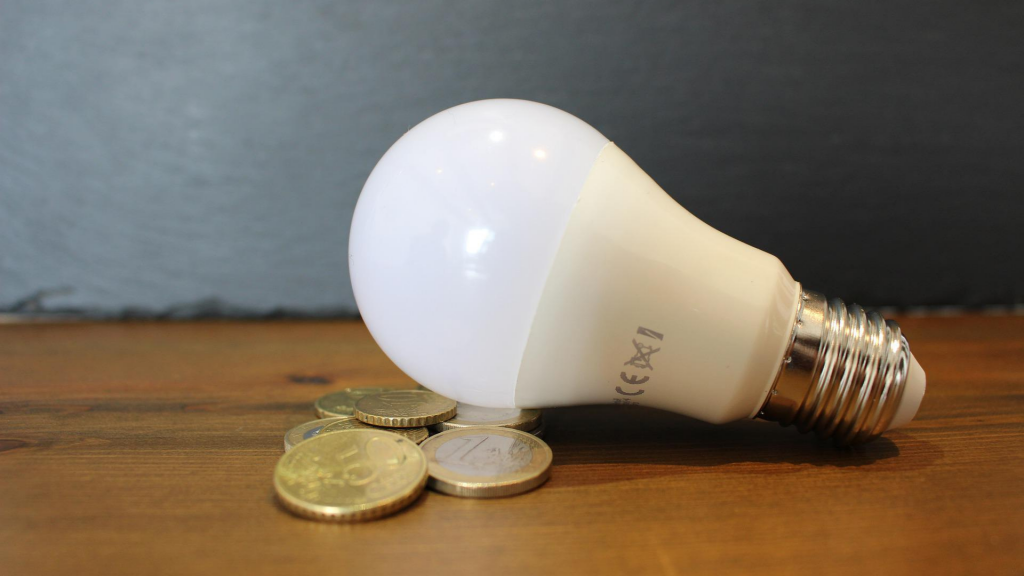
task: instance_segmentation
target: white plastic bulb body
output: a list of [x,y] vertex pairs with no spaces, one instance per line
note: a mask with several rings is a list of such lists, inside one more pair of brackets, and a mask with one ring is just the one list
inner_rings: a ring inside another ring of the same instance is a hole
[[[521,100],[486,100],[461,105],[432,116],[402,136],[379,161],[364,186],[354,214],[349,243],[350,274],[359,312],[376,341],[396,365],[420,384],[456,400],[479,406],[532,408],[603,403],[637,404],[670,410],[716,424],[761,415],[800,343],[796,328],[812,321],[807,294],[775,257],[716,231],[680,206],[610,140],[580,119],[550,106]],[[837,354],[814,354],[812,376],[825,383],[775,409],[821,432],[831,424],[815,413],[836,404],[833,411],[849,411],[841,394],[860,395],[850,374],[831,374],[854,353],[846,344]],[[906,349],[903,359],[887,368],[888,388],[876,388],[877,401],[860,411],[880,411],[888,395],[888,411],[874,433],[911,421],[924,394],[925,374]],[[822,341],[881,327],[850,321],[818,338]],[[901,339],[897,330],[881,343],[894,355]],[[833,312],[818,324],[844,320]]]

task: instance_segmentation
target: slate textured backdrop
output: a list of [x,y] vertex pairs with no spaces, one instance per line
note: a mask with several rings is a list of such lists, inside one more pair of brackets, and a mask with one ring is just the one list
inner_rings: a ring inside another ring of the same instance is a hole
[[491,97],[517,97],[547,102],[578,115],[612,138],[690,211],[725,232],[779,256],[806,286],[869,305],[1019,305],[1024,301],[1021,226],[1024,215],[1024,2],[902,1],[871,2],[619,1],[521,2],[252,0],[10,1],[0,4],[0,310],[27,313],[65,310],[93,314],[354,314],[346,267],[347,227],[361,184],[387,147],[417,121],[456,103]]

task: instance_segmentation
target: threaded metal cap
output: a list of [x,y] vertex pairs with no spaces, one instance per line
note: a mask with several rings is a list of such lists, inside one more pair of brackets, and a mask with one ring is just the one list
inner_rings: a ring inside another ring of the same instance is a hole
[[867,312],[858,305],[848,306],[838,299],[827,300],[819,292],[803,291],[791,342],[773,388],[759,414],[760,418],[776,421],[785,426],[793,424],[802,432],[815,431],[820,437],[831,437],[840,445],[862,443],[874,439],[888,428],[903,396],[911,357],[909,347],[897,323],[885,320],[875,312]]

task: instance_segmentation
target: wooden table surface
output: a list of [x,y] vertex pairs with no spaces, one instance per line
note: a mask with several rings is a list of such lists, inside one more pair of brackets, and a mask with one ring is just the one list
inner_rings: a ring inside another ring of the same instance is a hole
[[751,421],[716,427],[655,410],[594,407],[547,410],[547,440],[556,454],[550,482],[532,493],[507,499],[473,501],[427,492],[409,509],[385,520],[353,525],[319,523],[296,518],[277,505],[270,481],[286,429],[313,418],[312,403],[321,394],[351,386],[414,386],[385,358],[359,322],[243,322],[2,325],[0,338],[0,574],[183,574],[216,572],[246,574],[666,574],[709,573],[1022,574],[1024,564],[1024,317],[963,317],[899,318],[930,381],[917,421],[868,445],[846,450],[771,423]]

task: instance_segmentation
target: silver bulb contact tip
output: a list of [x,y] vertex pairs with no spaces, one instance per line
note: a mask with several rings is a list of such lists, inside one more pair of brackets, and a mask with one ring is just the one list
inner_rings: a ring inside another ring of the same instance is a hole
[[817,292],[803,290],[789,348],[783,358],[775,383],[757,417],[778,422],[783,426],[794,425],[803,433],[813,431],[823,438],[831,438],[839,445],[860,444],[874,439],[891,427],[903,424],[914,416],[924,390],[924,374],[916,363],[898,325],[856,305],[848,306],[838,299],[827,300]]

